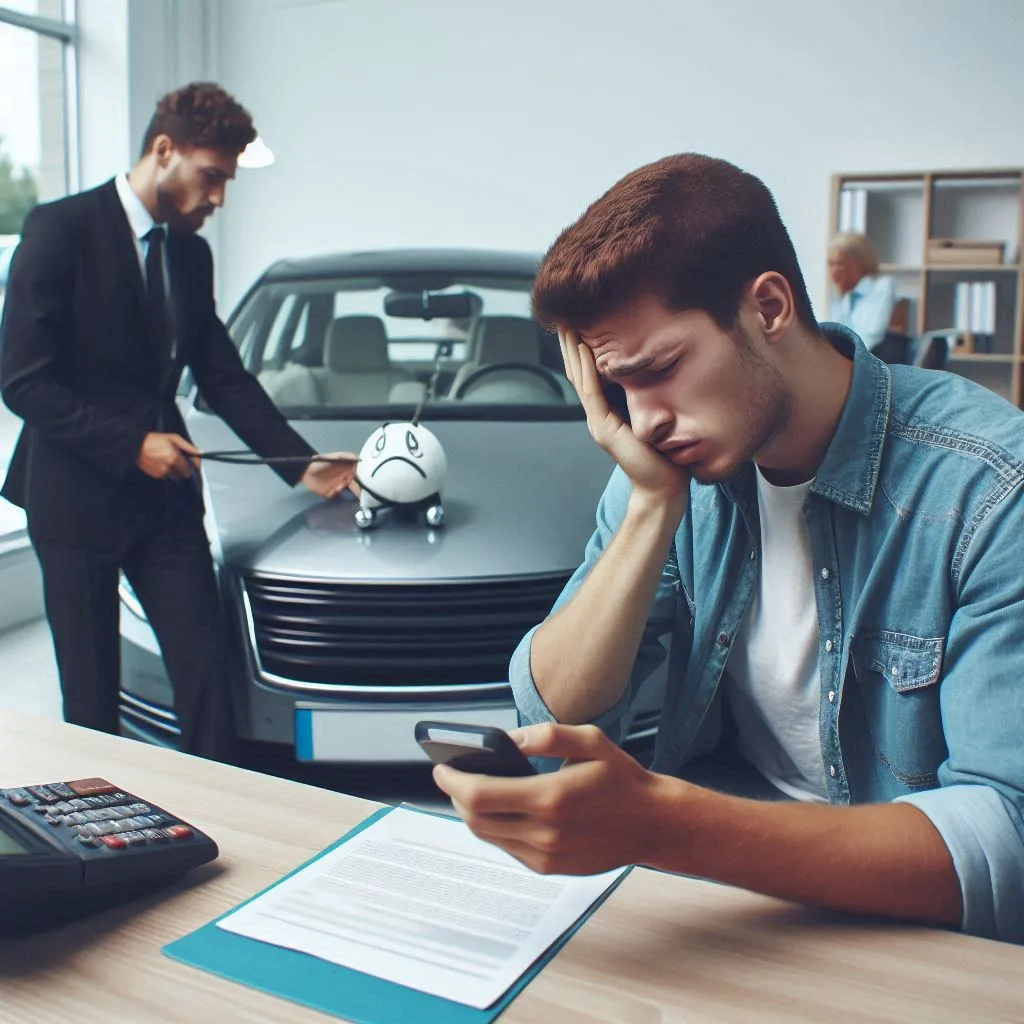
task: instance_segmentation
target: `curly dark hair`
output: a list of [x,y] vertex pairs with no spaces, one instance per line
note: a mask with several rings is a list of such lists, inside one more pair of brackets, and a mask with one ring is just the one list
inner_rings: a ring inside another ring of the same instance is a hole
[[214,83],[192,83],[169,93],[159,100],[144,136],[141,152],[143,156],[147,154],[158,136],[167,135],[177,145],[211,149],[240,154],[257,135],[250,113],[221,87]]

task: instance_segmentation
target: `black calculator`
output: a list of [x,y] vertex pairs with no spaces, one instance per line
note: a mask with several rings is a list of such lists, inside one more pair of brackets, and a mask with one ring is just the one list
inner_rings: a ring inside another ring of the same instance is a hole
[[180,818],[98,777],[0,790],[0,935],[22,934],[124,901],[174,879],[180,874],[219,856],[214,840]]

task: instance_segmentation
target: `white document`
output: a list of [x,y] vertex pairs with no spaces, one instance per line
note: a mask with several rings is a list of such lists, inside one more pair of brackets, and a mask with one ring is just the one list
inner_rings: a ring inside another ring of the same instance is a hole
[[592,876],[540,876],[501,850],[476,838],[461,821],[398,808],[306,868],[217,923],[220,928],[254,939],[296,950],[418,990],[481,1009],[492,1006],[540,956],[620,877],[625,868]]

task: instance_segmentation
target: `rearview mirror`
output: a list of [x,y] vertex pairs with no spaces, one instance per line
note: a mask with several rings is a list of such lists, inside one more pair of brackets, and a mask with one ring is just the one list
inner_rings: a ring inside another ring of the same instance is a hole
[[384,311],[388,316],[429,320],[437,318],[467,319],[473,316],[473,297],[469,292],[453,293],[423,292],[391,292],[384,298]]

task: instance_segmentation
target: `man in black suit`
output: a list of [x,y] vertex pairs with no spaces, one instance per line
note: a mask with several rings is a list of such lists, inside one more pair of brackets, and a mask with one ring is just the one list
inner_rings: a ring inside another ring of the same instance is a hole
[[192,84],[159,101],[135,168],[100,187],[36,208],[29,214],[12,263],[0,336],[0,390],[8,407],[25,422],[1,494],[26,509],[29,533],[42,568],[46,609],[55,647],[67,721],[112,733],[118,731],[119,644],[118,572],[123,570],[155,631],[173,687],[184,750],[209,758],[231,759],[234,749],[224,621],[204,527],[198,451],[189,441],[174,398],[183,367],[188,365],[207,403],[250,448],[264,457],[295,457],[273,467],[290,486],[301,483],[324,499],[338,495],[351,481],[355,462],[311,461],[316,452],[292,429],[242,362],[214,308],[212,253],[197,232],[224,200],[226,183],[234,176],[239,154],[256,137],[250,116],[231,96],[213,84]]

